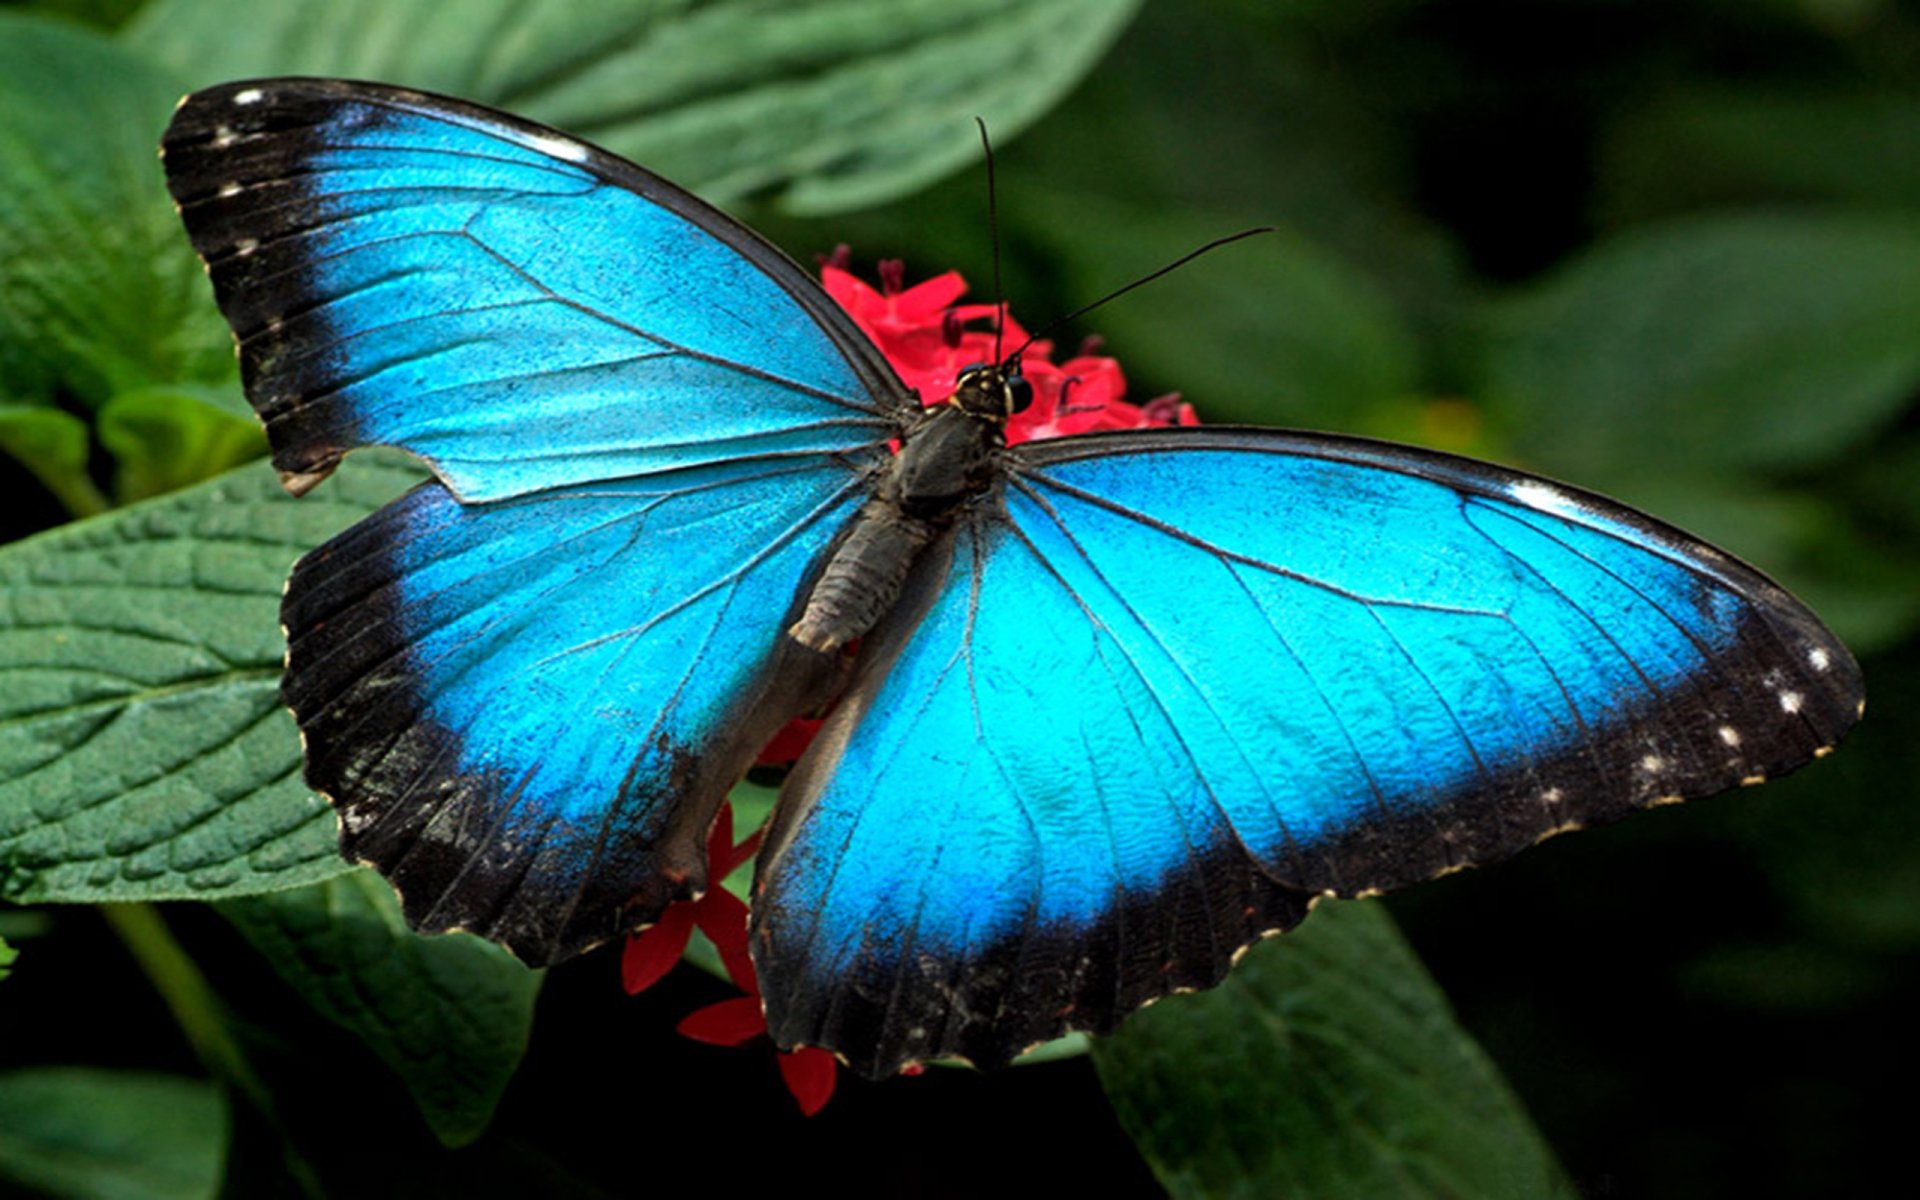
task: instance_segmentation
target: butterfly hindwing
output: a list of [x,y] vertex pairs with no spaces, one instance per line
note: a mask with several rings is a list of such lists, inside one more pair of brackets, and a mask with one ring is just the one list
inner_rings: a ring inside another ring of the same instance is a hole
[[963,519],[941,561],[923,563],[913,589],[925,616],[896,613],[842,708],[798,770],[761,858],[753,938],[776,1040],[836,1047],[873,1075],[948,1053],[991,1064],[1068,1029],[1103,1030],[1152,997],[1218,981],[1241,945],[1299,920],[1313,895],[1379,891],[1510,854],[1552,833],[1787,771],[1828,748],[1856,718],[1862,689],[1852,658],[1810,613],[1766,578],[1697,541],[1603,499],[1472,462],[1364,441],[1258,431],[1193,429],[1030,443],[1019,448],[1003,496]]
[[754,455],[840,452],[890,437],[900,387],[876,352],[810,278],[760,238],[671,184],[563,134],[466,102],[378,85],[302,78],[228,84],[187,97],[162,143],[170,187],[239,343],[243,378],[288,485],[304,491],[356,444],[396,444],[425,457],[461,499],[473,501]]
[[781,461],[711,466],[553,491],[484,505],[462,504],[437,482],[424,485],[300,561],[283,609],[290,650],[285,694],[307,739],[309,783],[337,799],[346,854],[375,864],[399,887],[410,922],[422,929],[466,928],[493,938],[534,964],[560,958],[621,933],[704,886],[706,829],[721,798],[776,729],[833,683],[834,662],[783,636],[819,556],[864,494],[857,476],[836,465],[801,467]]

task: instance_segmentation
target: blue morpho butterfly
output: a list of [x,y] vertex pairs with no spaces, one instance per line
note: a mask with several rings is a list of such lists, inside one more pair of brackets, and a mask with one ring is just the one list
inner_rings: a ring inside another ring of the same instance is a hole
[[283,78],[219,86],[186,99],[164,139],[169,184],[238,340],[245,385],[289,491],[306,492],[360,444],[404,446],[438,476],[300,560],[286,589],[287,699],[305,735],[308,781],[338,805],[345,853],[386,873],[417,929],[470,929],[545,964],[639,927],[706,886],[703,839],[727,790],[784,721],[840,697],[827,726],[790,776],[756,867],[751,940],[775,1041],[829,1047],[869,1076],[950,1054],[991,1066],[1068,1029],[1104,1031],[1156,996],[1217,983],[1246,944],[1299,923],[1316,896],[1369,894],[1509,855],[1551,834],[1786,772],[1825,752],[1859,715],[1863,681],[1849,652],[1800,602],[1733,557],[1615,502],[1495,466],[1356,438],[1226,427],[1154,429],[1003,446],[1001,425],[1026,390],[1015,360],[969,371],[948,403],[925,409],[849,319],[793,262],[728,217],[644,170],[560,133],[470,103],[373,84]]

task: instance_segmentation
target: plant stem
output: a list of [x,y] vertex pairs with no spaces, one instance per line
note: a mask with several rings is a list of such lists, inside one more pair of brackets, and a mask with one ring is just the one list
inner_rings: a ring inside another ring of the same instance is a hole
[[166,1004],[201,1063],[268,1119],[280,1136],[285,1162],[293,1183],[302,1194],[322,1200],[325,1194],[311,1166],[300,1156],[274,1109],[270,1092],[255,1073],[238,1042],[231,1035],[216,993],[195,963],[174,938],[156,908],[149,903],[102,904],[97,906]]

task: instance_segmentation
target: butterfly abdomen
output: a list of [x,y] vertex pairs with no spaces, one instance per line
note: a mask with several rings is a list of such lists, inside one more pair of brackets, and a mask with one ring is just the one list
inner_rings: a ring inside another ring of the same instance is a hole
[[892,501],[879,497],[866,503],[812,590],[802,617],[788,631],[793,638],[809,648],[830,653],[863,634],[895,603],[911,565],[938,530],[932,522],[907,515]]
[[788,630],[791,637],[814,650],[833,651],[867,632],[895,604],[911,567],[931,540],[950,527],[963,504],[986,491],[994,478],[994,454],[1004,444],[999,422],[953,407],[934,410],[904,436],[900,453],[893,458],[875,497],[867,502],[834,552],[811,593],[801,618]]

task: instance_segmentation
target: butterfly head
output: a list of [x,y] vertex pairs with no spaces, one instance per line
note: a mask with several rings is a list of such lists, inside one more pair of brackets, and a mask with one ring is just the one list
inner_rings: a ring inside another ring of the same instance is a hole
[[967,366],[958,374],[954,390],[946,402],[974,416],[1001,423],[1030,406],[1033,398],[1032,386],[1021,373],[1018,358],[999,365],[978,363]]

